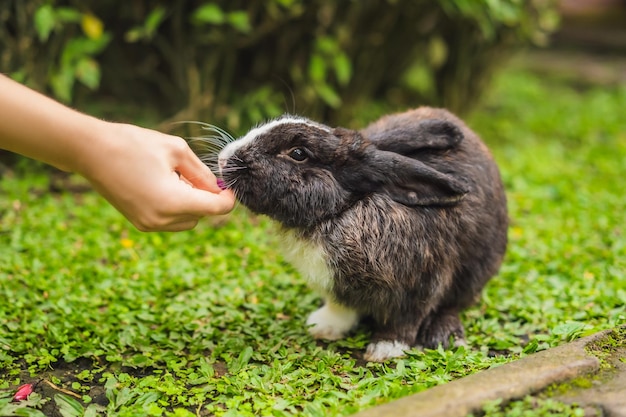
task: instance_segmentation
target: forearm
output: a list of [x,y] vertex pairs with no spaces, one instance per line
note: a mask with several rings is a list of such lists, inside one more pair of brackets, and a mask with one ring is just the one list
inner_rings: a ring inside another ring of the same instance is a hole
[[0,74],[0,148],[39,160],[64,170],[83,173],[89,155],[94,153],[98,146],[99,133],[105,123],[93,117],[77,112],[4,76]]

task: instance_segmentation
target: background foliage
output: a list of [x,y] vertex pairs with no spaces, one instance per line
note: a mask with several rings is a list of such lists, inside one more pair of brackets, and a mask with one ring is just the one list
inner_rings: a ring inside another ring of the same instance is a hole
[[335,123],[350,121],[355,105],[380,99],[396,106],[443,105],[463,114],[473,105],[494,69],[514,46],[529,43],[542,44],[557,22],[553,0],[440,0],[386,0],[337,2],[333,0],[273,0],[254,2],[239,0],[194,1],[104,0],[89,2],[74,0],[4,0],[0,6],[0,70],[32,86],[78,106],[93,101],[143,105],[157,102],[157,116],[188,120],[205,120],[235,131],[288,110]]

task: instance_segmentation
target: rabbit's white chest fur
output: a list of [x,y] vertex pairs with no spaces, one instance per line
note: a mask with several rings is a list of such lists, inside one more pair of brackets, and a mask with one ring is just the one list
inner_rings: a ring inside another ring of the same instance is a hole
[[331,296],[333,285],[333,274],[326,260],[327,256],[322,246],[300,238],[293,231],[286,231],[282,242],[285,259],[293,265],[308,282],[309,286],[320,294],[325,300],[324,306],[311,313],[307,320],[308,330],[311,335],[317,339],[336,340],[343,338],[353,328],[358,324],[359,314],[354,310],[336,303]]
[[284,238],[281,243],[283,247],[283,254],[285,258],[291,265],[295,267],[312,288],[325,298],[331,293],[333,285],[332,272],[328,266],[323,246],[298,238],[293,231],[285,231]]

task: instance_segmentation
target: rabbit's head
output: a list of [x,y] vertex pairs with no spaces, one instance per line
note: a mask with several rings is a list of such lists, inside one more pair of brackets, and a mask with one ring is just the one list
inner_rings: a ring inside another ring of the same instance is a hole
[[467,191],[466,185],[460,180],[422,161],[419,155],[452,152],[464,138],[461,130],[447,120],[424,120],[414,129],[411,137],[404,136],[391,137],[373,142],[357,131],[341,128],[331,128],[301,117],[284,116],[253,129],[243,137],[227,145],[219,154],[219,169],[226,185],[233,189],[239,201],[255,212],[268,215],[288,227],[308,227],[337,215],[362,198],[377,193],[384,193],[397,202],[408,206],[453,205],[460,201]]

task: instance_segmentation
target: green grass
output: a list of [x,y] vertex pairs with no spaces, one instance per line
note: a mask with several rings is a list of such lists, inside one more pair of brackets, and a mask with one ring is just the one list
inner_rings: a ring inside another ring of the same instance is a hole
[[[363,327],[347,340],[324,345],[309,338],[304,324],[306,317],[320,302],[275,249],[276,238],[267,219],[250,216],[240,206],[226,223],[218,226],[207,220],[193,231],[171,234],[138,232],[97,194],[50,193],[47,173],[29,164],[1,177],[0,191],[0,414],[48,415],[60,407],[65,415],[166,416],[324,416],[345,415],[432,387],[626,321],[626,244],[624,178],[626,171],[626,88],[576,90],[567,85],[514,70],[499,77],[492,91],[468,123],[489,143],[500,165],[508,192],[511,219],[510,248],[500,274],[490,282],[480,303],[463,314],[469,346],[452,350],[414,351],[408,357],[383,364],[364,363],[360,357],[369,335]],[[22,404],[8,403],[19,383],[40,381],[35,394]],[[538,404],[528,401],[514,406],[530,409]],[[498,412],[493,404],[486,414],[495,417]]]

